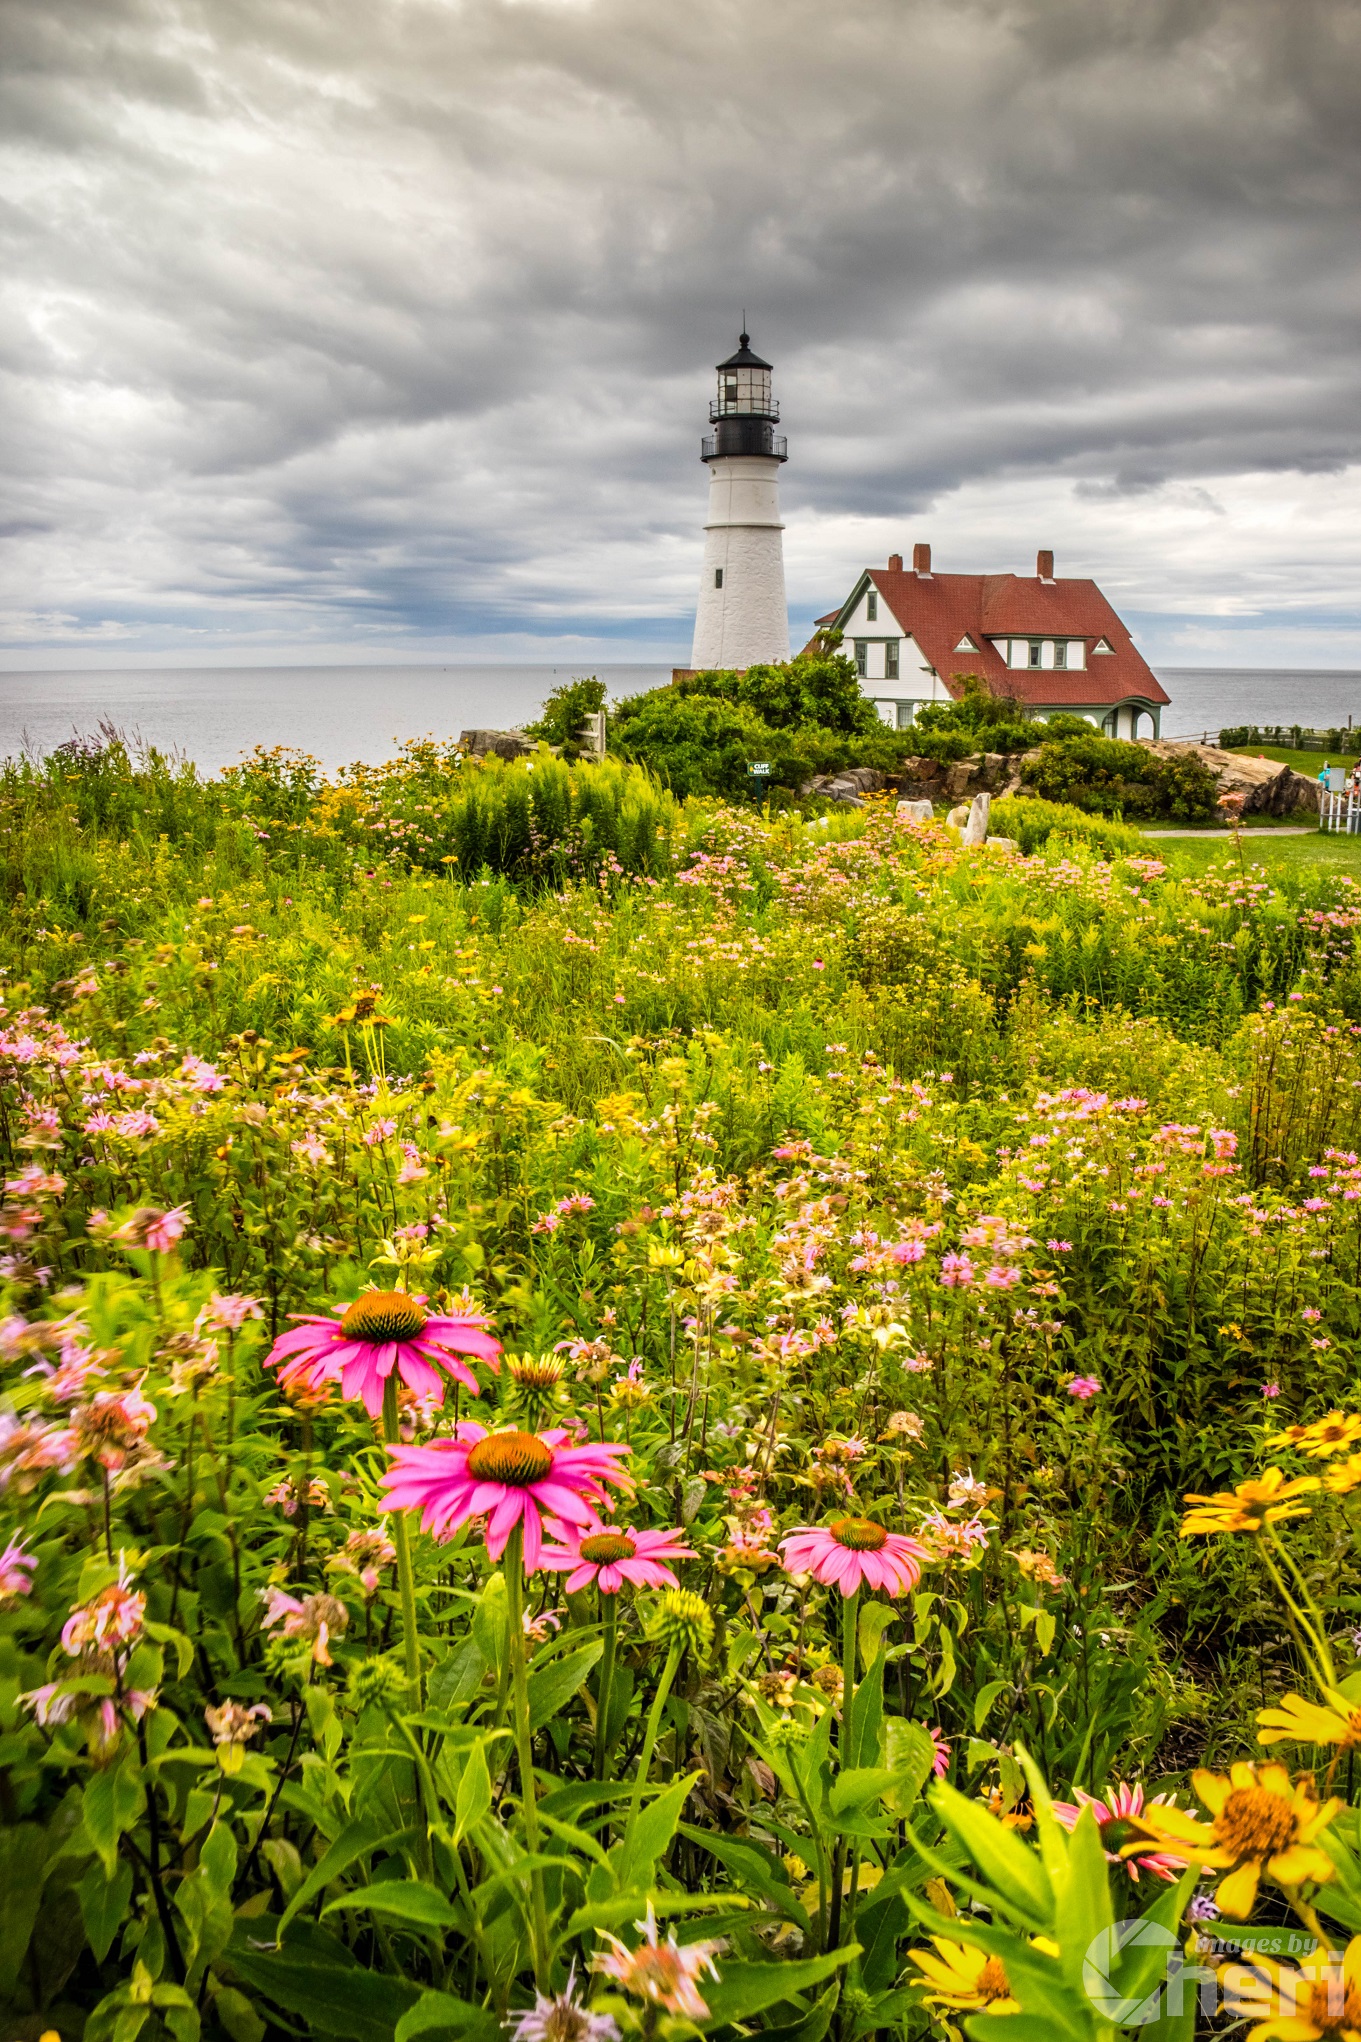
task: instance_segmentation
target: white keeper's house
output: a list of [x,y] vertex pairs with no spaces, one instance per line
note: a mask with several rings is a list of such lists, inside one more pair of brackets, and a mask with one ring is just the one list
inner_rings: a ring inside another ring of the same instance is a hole
[[933,572],[930,545],[917,544],[910,569],[894,554],[885,568],[865,569],[841,608],[817,620],[818,632],[834,629],[842,633],[842,650],[854,657],[865,694],[874,700],[882,720],[902,730],[911,726],[920,707],[958,698],[967,675],[977,675],[995,694],[1016,697],[1040,718],[1060,712],[1082,716],[1108,735],[1124,738],[1160,735],[1160,715],[1170,699],[1134,645],[1129,632],[1093,580],[1055,578],[1053,552],[1038,552],[1036,577]]

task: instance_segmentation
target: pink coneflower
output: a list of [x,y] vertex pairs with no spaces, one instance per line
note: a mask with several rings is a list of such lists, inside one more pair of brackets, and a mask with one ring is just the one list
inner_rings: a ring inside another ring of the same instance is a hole
[[22,1541],[12,1539],[0,1554],[0,1602],[30,1593],[33,1585],[32,1576],[37,1566],[37,1558],[27,1552]]
[[440,1439],[425,1447],[397,1445],[389,1449],[394,1465],[380,1478],[393,1508],[421,1510],[423,1529],[444,1540],[471,1517],[487,1514],[486,1543],[491,1559],[499,1559],[516,1524],[523,1523],[523,1563],[530,1572],[538,1566],[542,1547],[542,1516],[577,1524],[593,1523],[610,1484],[632,1490],[632,1481],[617,1461],[631,1449],[610,1443],[569,1446],[570,1433],[561,1428],[535,1433],[511,1429],[493,1433],[471,1421],[462,1421],[452,1438]]
[[845,1598],[857,1592],[862,1585],[884,1590],[891,1598],[916,1587],[923,1563],[929,1556],[923,1546],[909,1536],[889,1533],[884,1526],[865,1518],[846,1517],[835,1520],[830,1526],[797,1531],[780,1541],[785,1567],[792,1574],[810,1573],[823,1585],[839,1587]]
[[650,1587],[678,1587],[678,1579],[664,1562],[696,1557],[692,1549],[680,1542],[686,1536],[682,1530],[657,1531],[607,1527],[597,1522],[576,1526],[553,1521],[548,1529],[559,1544],[542,1547],[538,1566],[549,1571],[572,1571],[564,1586],[569,1595],[594,1584],[602,1595],[616,1595],[626,1583]]
[[716,1980],[719,1976],[712,1958],[724,1946],[719,1941],[695,1941],[681,1946],[672,1935],[660,1942],[653,1907],[649,1902],[645,1921],[634,1923],[645,1938],[633,1951],[606,1931],[613,1949],[595,1956],[591,1969],[616,1980],[624,1990],[673,2014],[698,2022],[707,2019],[710,2011],[695,1982],[706,1969]]
[[476,1396],[481,1386],[459,1355],[470,1354],[497,1368],[501,1344],[490,1334],[484,1316],[472,1312],[456,1317],[430,1314],[422,1299],[403,1292],[365,1292],[339,1316],[306,1315],[300,1324],[277,1339],[264,1366],[280,1365],[280,1385],[290,1391],[299,1384],[310,1392],[337,1378],[346,1397],[361,1396],[371,1419],[381,1414],[385,1384],[394,1369],[413,1394],[443,1403],[444,1387],[441,1369]]
[[1137,1882],[1143,1870],[1162,1881],[1173,1882],[1185,1870],[1184,1862],[1156,1851],[1121,1859],[1119,1847],[1139,1834],[1139,1818],[1143,1817],[1146,1805],[1160,1805],[1167,1797],[1155,1797],[1153,1804],[1147,1804],[1142,1786],[1121,1783],[1106,1790],[1107,1799],[1103,1801],[1076,1787],[1077,1804],[1053,1803],[1053,1813],[1057,1821],[1070,1832],[1075,1828],[1084,1807],[1091,1808],[1108,1861],[1117,1864],[1123,1862],[1131,1878]]
[[1067,1394],[1075,1399],[1085,1402],[1094,1398],[1101,1393],[1103,1387],[1100,1379],[1093,1377],[1077,1376],[1067,1385]]

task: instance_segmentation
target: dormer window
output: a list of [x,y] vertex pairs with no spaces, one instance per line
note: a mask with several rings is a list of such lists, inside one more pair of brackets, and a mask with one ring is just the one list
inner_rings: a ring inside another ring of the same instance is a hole
[[1101,637],[1095,643],[1092,648],[1094,654],[1113,654],[1113,648],[1105,637]]
[[1055,642],[1054,653],[1054,665],[1056,669],[1066,668],[1068,656],[1068,646],[1066,641],[1059,640]]
[[878,620],[877,593],[872,590],[867,593],[866,600],[866,613],[867,621],[873,622]]
[[1028,651],[1028,664],[1031,669],[1038,669],[1041,665],[1042,641],[1030,641]]
[[970,635],[966,633],[953,649],[957,653],[978,651],[978,647]]

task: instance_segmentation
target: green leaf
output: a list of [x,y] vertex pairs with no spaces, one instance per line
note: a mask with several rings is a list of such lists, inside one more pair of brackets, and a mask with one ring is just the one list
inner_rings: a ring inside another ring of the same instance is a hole
[[102,1862],[96,1861],[88,1867],[77,1889],[82,1918],[87,1938],[97,1961],[102,1963],[127,1912],[133,1884],[132,1867],[125,1861],[117,1863],[112,1880],[107,1877]]
[[479,1692],[487,1664],[474,1637],[468,1636],[439,1662],[430,1676],[428,1691],[431,1707],[448,1712],[466,1706]]
[[12,1995],[27,1949],[41,1898],[47,1837],[37,1824],[21,1823],[9,1828],[0,1828],[0,1998],[8,1999]]
[[943,1783],[938,1783],[929,1798],[951,1833],[963,1844],[983,1878],[988,1881],[1008,1910],[1034,1932],[1041,1932],[1051,1925],[1054,1902],[1052,1887],[1040,1859],[1011,1831],[979,1805]]
[[827,1801],[834,1818],[850,1817],[871,1806],[894,1786],[896,1775],[890,1768],[861,1767],[843,1771],[833,1783]]
[[91,1844],[103,1860],[107,1876],[112,1879],[116,1870],[118,1838],[136,1823],[145,1802],[140,1774],[129,1756],[115,1765],[93,1774],[84,1790],[82,1805],[84,1828]]
[[840,1997],[840,1981],[834,1980],[814,2003],[811,2011],[800,2020],[786,2025],[763,2028],[760,2032],[761,2042],[821,2042],[827,2031]]
[[993,1705],[1000,1695],[1010,1687],[1011,1683],[1008,1679],[1000,1679],[987,1683],[980,1691],[974,1703],[974,1731],[980,1733]]
[[866,1602],[859,1610],[857,1625],[857,1640],[861,1663],[870,1669],[880,1651],[884,1633],[901,1614],[891,1603]]
[[809,1960],[724,1963],[719,1981],[700,1979],[700,1990],[710,2009],[705,2026],[719,2026],[748,2019],[753,2015],[822,1984],[861,1953],[859,1944],[853,1944]]
[[499,1668],[505,1665],[507,1646],[507,1592],[503,1575],[497,1571],[489,1577],[474,1610],[472,1636],[486,1667]]
[[213,2007],[218,2019],[232,2042],[262,2042],[266,2031],[266,2023],[248,1998],[234,1988],[222,1987],[213,1995]]
[[884,1796],[886,1807],[899,1818],[909,1815],[931,1775],[935,1759],[935,1743],[924,1726],[891,1715],[885,1722],[885,1763],[894,1775],[894,1783]]
[[[1099,1831],[1090,1809],[1084,1807],[1070,1839],[1067,1876],[1055,1885],[1054,1931],[1062,1952],[1064,1972],[1070,1986],[1080,1992],[1084,1984],[1083,1968],[1104,1931],[1110,1930],[1113,1920],[1108,1869]],[[1111,1945],[1113,1959],[1117,1945]],[[1175,1937],[1168,1940],[1175,1948]]]
[[456,1846],[480,1822],[489,1814],[492,1804],[492,1785],[483,1742],[479,1740],[468,1755],[457,1789],[455,1805],[455,1828],[454,1839]]
[[848,1767],[871,1767],[879,1764],[883,1705],[884,1656],[879,1650],[856,1688],[850,1703],[846,1754]]
[[495,2015],[488,2009],[473,2005],[442,1991],[427,1990],[396,2024],[394,2042],[413,2042],[413,2038],[434,2031],[448,2031],[469,2038],[469,2042],[498,2042],[502,2031]]
[[556,1657],[539,1671],[530,1673],[527,1683],[531,1729],[537,1729],[559,1714],[583,1685],[603,1653],[603,1641],[596,1639]]
[[618,1849],[619,1878],[621,1887],[646,1883],[643,1877],[668,1848],[676,1832],[685,1802],[700,1774],[691,1773],[675,1781],[641,1810]]
[[295,1922],[291,1942],[283,1949],[254,1947],[256,1940],[276,1940],[283,1924],[279,1918],[265,1916],[239,1922],[223,1962],[249,1986],[289,2014],[296,2015],[317,2032],[349,2042],[393,2042],[394,2024],[419,1998],[418,1988],[402,1978],[361,1969],[345,1946],[312,1922]]
[[812,1928],[807,1914],[784,1875],[782,1867],[777,1870],[769,1854],[753,1843],[729,1838],[721,1832],[704,1830],[681,1822],[679,1832],[708,1852],[735,1877],[739,1890],[752,1892],[795,1921],[807,1934]]
[[459,1917],[446,1897],[435,1888],[419,1880],[394,1879],[381,1881],[355,1889],[328,1903],[321,1912],[324,1919],[341,1910],[364,1910],[392,1920],[423,1928],[442,1929],[456,1925]]
[[280,1937],[301,1910],[327,1885],[337,1878],[360,1857],[376,1852],[406,1834],[406,1830],[385,1828],[371,1819],[351,1821],[335,1840],[292,1897],[279,1921]]

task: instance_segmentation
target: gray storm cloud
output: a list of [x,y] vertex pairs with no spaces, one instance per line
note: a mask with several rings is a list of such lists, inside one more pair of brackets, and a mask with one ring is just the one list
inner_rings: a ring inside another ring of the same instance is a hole
[[[1072,572],[1121,559],[1131,596],[1149,610],[1290,609],[1355,614],[1357,501],[1361,10],[1350,0],[850,0],[833,10],[802,0],[687,0],[670,10],[618,0],[326,0],[11,0],[0,9],[0,395],[4,408],[5,641],[11,646],[486,643],[503,633],[687,636],[704,487],[695,455],[710,374],[744,306],[777,371],[794,453],[785,476],[793,601],[807,613],[834,597],[857,548],[942,520],[969,565],[1024,565],[1024,548],[1059,531]],[[1288,531],[1261,540],[1262,517],[1288,499]]]

